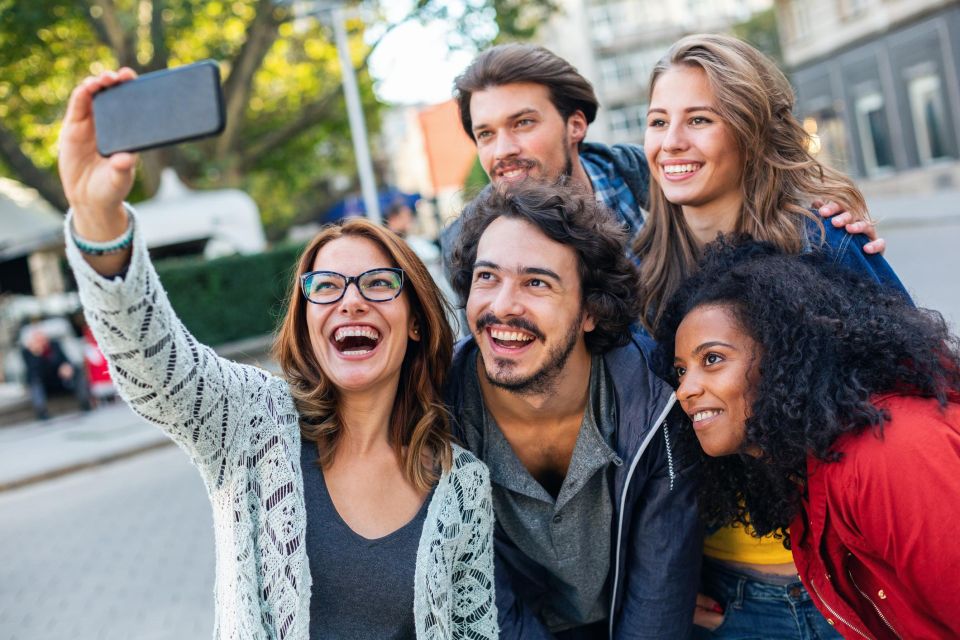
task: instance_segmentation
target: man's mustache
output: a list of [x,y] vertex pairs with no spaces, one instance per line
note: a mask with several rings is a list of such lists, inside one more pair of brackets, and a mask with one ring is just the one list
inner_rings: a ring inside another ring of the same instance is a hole
[[523,330],[533,335],[541,342],[545,342],[545,335],[534,323],[524,318],[514,318],[504,321],[499,319],[492,312],[487,312],[478,317],[475,324],[476,332],[480,333],[487,327],[493,325],[504,325],[509,327]]
[[491,168],[491,173],[496,173],[502,171],[515,169],[519,168],[528,171],[534,168],[539,167],[539,163],[535,160],[523,158],[509,158],[498,162]]

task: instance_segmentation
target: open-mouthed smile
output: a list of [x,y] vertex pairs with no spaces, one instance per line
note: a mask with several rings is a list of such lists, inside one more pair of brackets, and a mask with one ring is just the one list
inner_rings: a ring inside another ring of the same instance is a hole
[[524,350],[532,344],[536,339],[534,335],[525,331],[519,330],[512,328],[496,328],[490,327],[485,330],[495,351],[499,353],[510,354],[516,354]]
[[345,325],[337,328],[331,337],[331,342],[339,354],[346,357],[362,357],[371,354],[378,346],[382,338],[380,332],[375,328],[369,325]]
[[705,426],[715,418],[719,416],[724,412],[720,409],[707,409],[703,410],[699,410],[690,415],[694,428],[697,429]]
[[668,164],[662,165],[662,170],[664,177],[671,181],[680,180],[692,176],[702,168],[702,163],[691,162],[689,163],[684,163]]

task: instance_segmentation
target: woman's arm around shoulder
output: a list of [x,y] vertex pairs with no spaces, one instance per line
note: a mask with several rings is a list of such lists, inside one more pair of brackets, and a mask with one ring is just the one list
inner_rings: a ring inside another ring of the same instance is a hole
[[[855,272],[893,289],[901,293],[908,300],[912,299],[892,267],[880,253],[865,253],[864,248],[870,239],[861,234],[852,234],[841,228],[837,228],[827,222],[824,226],[824,243],[821,249],[832,258],[834,264]],[[819,232],[815,229],[810,229],[811,238],[815,240],[819,238]]]

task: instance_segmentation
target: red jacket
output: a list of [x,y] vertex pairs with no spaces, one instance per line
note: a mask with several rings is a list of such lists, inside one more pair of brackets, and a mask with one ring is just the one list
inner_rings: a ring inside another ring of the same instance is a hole
[[891,419],[884,425],[882,439],[872,430],[839,438],[834,449],[844,455],[838,463],[823,463],[809,456],[807,492],[801,513],[791,522],[790,533],[795,562],[802,581],[819,609],[845,638],[960,639],[960,396],[954,398],[943,411],[935,400],[904,396],[880,396],[875,403],[889,412]]

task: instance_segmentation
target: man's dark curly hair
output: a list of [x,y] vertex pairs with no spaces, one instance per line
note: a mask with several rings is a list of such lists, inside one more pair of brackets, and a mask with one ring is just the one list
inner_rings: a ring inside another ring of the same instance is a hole
[[[726,239],[708,247],[698,272],[687,280],[671,298],[656,331],[658,346],[654,361],[660,375],[676,384],[673,363],[676,330],[689,311],[702,306],[726,306],[741,329],[758,343],[757,385],[746,427],[746,443],[761,450],[759,459],[743,454],[704,459],[701,507],[708,527],[750,523],[758,536],[772,534],[790,544],[785,530],[799,509],[808,453],[824,461],[836,461],[841,456],[831,448],[842,434],[873,428],[879,438],[888,415],[872,403],[874,395],[888,392],[936,398],[943,407],[949,393],[960,391],[960,340],[951,334],[942,316],[935,311],[915,308],[902,294],[836,265],[822,255],[785,256],[769,244]],[[693,429],[684,429],[684,438],[693,439]]]
[[583,308],[596,322],[596,329],[585,334],[586,345],[591,353],[602,353],[627,343],[630,337],[630,326],[639,316],[639,283],[637,269],[626,254],[627,233],[614,217],[592,194],[571,185],[544,183],[527,179],[522,183],[501,189],[489,187],[468,204],[461,217],[461,227],[453,249],[450,268],[451,282],[462,306],[466,305],[472,281],[479,240],[489,225],[498,218],[505,217],[526,221],[536,227],[552,240],[571,247],[577,253]]

